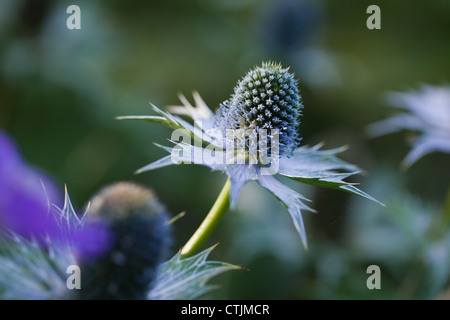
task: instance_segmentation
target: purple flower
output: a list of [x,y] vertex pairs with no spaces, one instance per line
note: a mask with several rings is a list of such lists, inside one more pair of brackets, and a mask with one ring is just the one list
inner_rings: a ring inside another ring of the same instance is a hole
[[[0,131],[0,230],[4,229],[28,239],[33,239],[42,245],[61,245],[68,244],[77,254],[90,256],[100,254],[108,248],[108,231],[105,225],[100,222],[91,225],[78,220],[66,192],[64,208],[60,210],[55,204],[61,203],[61,194],[50,180],[42,173],[23,162],[14,144],[6,134]],[[51,203],[59,210],[52,210]]]
[[95,221],[97,222],[87,223],[81,228],[77,230],[71,234],[71,240],[74,245],[74,249],[76,256],[82,260],[87,260],[102,256],[110,248],[113,239],[112,234],[108,226],[104,223],[100,221]]

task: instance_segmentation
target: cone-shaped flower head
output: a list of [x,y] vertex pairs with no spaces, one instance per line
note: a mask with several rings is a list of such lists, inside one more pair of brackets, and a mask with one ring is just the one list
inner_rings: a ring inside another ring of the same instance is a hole
[[290,152],[297,147],[300,141],[298,131],[300,123],[299,118],[301,114],[302,104],[298,89],[298,85],[292,74],[290,73],[279,64],[271,63],[263,63],[261,67],[257,67],[248,72],[238,83],[230,99],[221,104],[219,110],[219,114],[216,119],[216,125],[224,130],[229,129],[247,129],[254,130],[258,133],[262,129],[271,130],[276,129],[279,135],[279,153]]
[[109,220],[114,240],[111,249],[99,259],[84,261],[82,266],[83,288],[80,294],[82,299],[145,299],[151,283],[154,278],[157,268],[166,256],[170,242],[169,227],[167,223],[168,217],[165,209],[156,198],[152,191],[143,187],[128,182],[120,182],[104,189],[91,200],[91,217],[97,215]]

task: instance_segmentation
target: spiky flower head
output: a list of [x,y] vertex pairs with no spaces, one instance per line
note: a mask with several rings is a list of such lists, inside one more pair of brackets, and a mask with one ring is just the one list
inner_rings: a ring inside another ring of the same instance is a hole
[[[315,211],[304,203],[307,199],[278,180],[274,175],[281,175],[303,183],[342,190],[361,196],[376,202],[377,200],[355,187],[353,183],[343,181],[348,177],[359,172],[359,168],[337,158],[336,155],[346,149],[320,150],[321,144],[312,147],[300,146],[299,129],[302,104],[296,81],[291,73],[280,65],[269,62],[253,69],[238,82],[231,97],[220,106],[216,115],[211,111],[198,93],[194,93],[195,107],[183,96],[179,96],[184,106],[174,106],[170,110],[174,113],[190,116],[195,121],[193,125],[179,117],[153,106],[158,115],[152,116],[132,116],[118,117],[121,119],[145,121],[165,125],[175,130],[171,140],[177,145],[173,148],[160,146],[171,154],[138,169],[139,173],[175,164],[197,164],[207,166],[214,170],[226,173],[230,180],[229,201],[231,207],[235,206],[243,186],[249,181],[255,181],[274,195],[284,204],[292,218],[304,246],[308,245],[301,210]],[[255,149],[253,135],[258,136]],[[264,152],[270,159],[264,159]],[[175,142],[181,138],[180,143]],[[229,152],[232,156],[228,158]]]
[[254,130],[258,133],[262,129],[271,130],[276,129],[279,135],[279,153],[290,152],[297,147],[300,141],[299,134],[299,130],[301,110],[303,108],[297,82],[292,74],[288,72],[288,68],[284,68],[279,64],[270,62],[268,63],[263,63],[261,67],[257,67],[248,72],[237,84],[230,99],[221,104],[218,113],[216,120],[216,125],[224,130],[229,129],[247,129]]
[[81,299],[145,299],[150,284],[154,278],[158,267],[166,256],[170,242],[168,219],[165,208],[159,202],[152,191],[136,184],[125,182],[120,182],[105,188],[91,200],[91,217],[98,216],[104,218],[109,221],[113,236],[113,242],[111,250],[98,259],[85,261],[82,265],[83,288],[80,293]]

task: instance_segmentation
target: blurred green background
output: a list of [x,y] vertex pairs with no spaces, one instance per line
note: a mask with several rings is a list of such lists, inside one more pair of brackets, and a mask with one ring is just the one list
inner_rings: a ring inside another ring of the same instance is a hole
[[[410,148],[408,134],[395,134],[371,140],[364,132],[366,125],[394,114],[384,100],[386,92],[416,89],[424,83],[435,85],[448,84],[450,72],[450,1],[314,1],[298,0],[184,1],[112,1],[0,0],[0,127],[12,135],[27,161],[45,170],[62,187],[67,184],[73,202],[80,210],[100,188],[118,180],[134,181],[152,188],[173,215],[185,210],[188,214],[175,224],[173,252],[177,251],[193,232],[216,198],[226,177],[207,168],[192,166],[174,166],[135,176],[134,170],[166,154],[152,143],[166,143],[172,131],[156,125],[114,120],[119,115],[145,115],[151,113],[149,102],[161,107],[178,104],[177,92],[190,96],[197,89],[210,108],[215,110],[232,92],[235,82],[254,66],[271,59],[290,67],[297,77],[305,106],[301,131],[304,145],[325,142],[326,149],[348,144],[349,150],[342,154],[343,158],[365,169],[366,174],[355,178],[364,190],[389,206],[385,208],[345,193],[287,183],[313,200],[312,207],[319,211],[318,215],[304,214],[311,249],[306,253],[302,248],[289,216],[279,202],[251,183],[243,189],[237,209],[228,213],[207,244],[221,243],[210,258],[240,265],[251,271],[232,271],[213,280],[220,288],[206,298],[233,299],[389,299],[434,298],[442,295],[449,283],[450,257],[449,236],[434,228],[450,181],[449,154],[429,154],[405,172],[400,171],[399,164]],[[366,268],[372,264],[380,265],[382,275],[382,290],[368,290]],[[81,7],[81,30],[68,30],[66,7],[75,3]],[[381,31],[366,28],[367,7],[376,3],[381,9]]]

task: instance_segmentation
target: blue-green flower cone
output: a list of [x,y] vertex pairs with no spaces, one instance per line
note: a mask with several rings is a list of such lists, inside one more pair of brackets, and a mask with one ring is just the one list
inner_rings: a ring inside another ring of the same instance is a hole
[[286,152],[290,152],[298,146],[301,139],[298,132],[300,124],[301,111],[303,107],[300,96],[297,82],[292,74],[286,69],[279,64],[271,63],[263,63],[262,66],[254,68],[245,75],[238,83],[230,99],[221,104],[216,122],[216,126],[224,130],[229,129],[247,129],[258,131],[262,129],[268,130],[277,129],[279,132],[279,146],[280,154]]
[[109,300],[136,299],[145,299],[158,267],[167,256],[169,246],[171,242],[170,233],[170,228],[167,223],[168,217],[164,206],[159,203],[152,191],[131,183],[122,182],[105,188],[91,200],[92,217],[98,215],[109,221],[114,239],[110,250],[100,258],[90,261],[84,261],[81,268],[82,280],[82,286],[80,293],[80,299],[105,299]]

